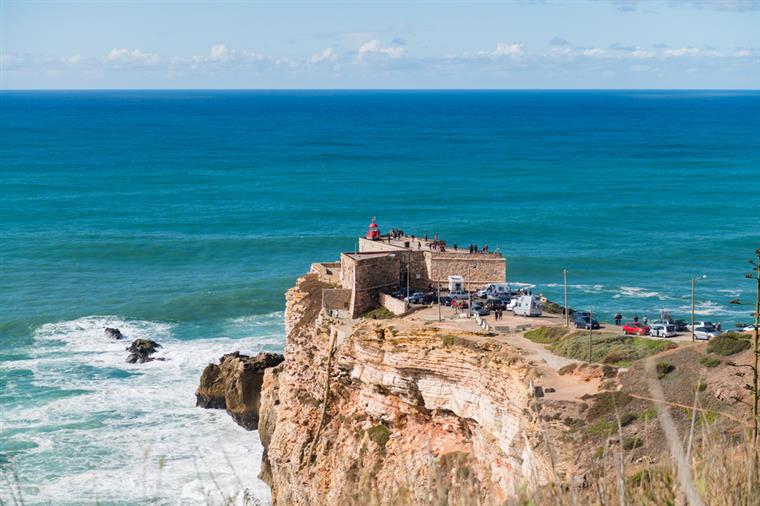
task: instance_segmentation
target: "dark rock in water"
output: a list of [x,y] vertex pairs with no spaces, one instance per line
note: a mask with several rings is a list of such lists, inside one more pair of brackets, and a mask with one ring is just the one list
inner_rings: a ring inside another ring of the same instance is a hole
[[111,328],[107,327],[106,329],[105,327],[105,333],[106,337],[107,337],[118,340],[122,339],[125,337],[118,328]]
[[144,339],[138,339],[133,341],[131,345],[125,349],[131,353],[126,360],[129,363],[143,363],[155,360],[149,356],[154,354],[161,345],[152,340]]
[[218,364],[209,364],[202,373],[199,386],[196,392],[197,406],[205,408],[220,409],[226,409],[237,423],[248,430],[254,430],[258,427],[261,389],[264,373],[267,368],[275,367],[285,360],[281,354],[261,353],[253,357],[234,352],[221,357]]

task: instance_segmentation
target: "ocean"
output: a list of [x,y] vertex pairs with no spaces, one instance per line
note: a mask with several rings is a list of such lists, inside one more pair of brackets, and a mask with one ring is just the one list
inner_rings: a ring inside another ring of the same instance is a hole
[[[655,318],[663,308],[685,318],[690,310],[691,277],[697,277],[696,316],[729,326],[750,321],[751,307],[728,304],[732,299],[753,300],[755,285],[744,277],[754,250],[760,246],[760,92],[690,91],[115,91],[22,92],[0,91],[0,386],[0,500],[13,505],[19,493],[26,504],[148,503],[169,504],[221,503],[223,496],[246,493],[268,502],[267,487],[257,479],[261,449],[257,433],[247,433],[222,412],[195,408],[194,390],[203,367],[226,352],[283,351],[283,294],[314,261],[335,261],[340,251],[351,251],[374,215],[383,232],[392,227],[420,235],[437,233],[449,243],[487,245],[507,257],[509,283],[561,300],[563,268],[569,271],[570,305],[609,318],[617,311]],[[103,327],[117,326],[129,337],[151,337],[162,344],[162,361],[126,365],[124,344],[105,339]]]

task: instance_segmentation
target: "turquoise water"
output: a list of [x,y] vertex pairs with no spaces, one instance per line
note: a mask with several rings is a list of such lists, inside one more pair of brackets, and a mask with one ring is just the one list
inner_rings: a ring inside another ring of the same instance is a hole
[[[508,279],[558,299],[563,267],[569,270],[571,305],[609,316],[616,312],[654,316],[663,308],[685,317],[690,304],[690,277],[706,275],[697,285],[698,315],[728,325],[749,320],[750,309],[727,304],[731,299],[752,297],[753,284],[743,278],[750,255],[760,244],[760,92],[313,92],[110,91],[106,92],[0,92],[0,165],[2,169],[0,271],[0,470],[16,470],[26,502],[164,501],[192,503],[217,490],[209,473],[228,491],[247,487],[266,500],[266,489],[255,479],[260,449],[256,434],[245,434],[224,414],[195,409],[193,391],[203,365],[227,351],[282,350],[283,293],[314,261],[335,259],[340,250],[351,250],[373,215],[383,229],[398,227],[417,234],[440,234],[450,243],[498,246],[508,259]],[[167,362],[125,365],[123,347],[101,336],[105,325],[118,326],[130,336],[152,336],[162,343]]]

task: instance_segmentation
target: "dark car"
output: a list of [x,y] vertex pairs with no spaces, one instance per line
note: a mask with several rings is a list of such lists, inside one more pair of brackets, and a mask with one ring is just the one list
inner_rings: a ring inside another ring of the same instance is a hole
[[407,294],[407,290],[405,287],[401,287],[394,290],[391,295],[395,298],[402,299],[413,293],[410,289],[409,294]]
[[423,297],[423,304],[430,304],[437,303],[438,301],[438,297],[436,293],[430,292],[429,293],[425,293]]
[[596,329],[600,328],[599,322],[595,319],[591,318],[587,312],[585,315],[581,313],[576,316],[575,325],[576,323],[576,328],[589,329]]
[[684,320],[675,320],[674,324],[677,332],[685,332],[689,330],[689,328]]
[[447,296],[441,296],[440,300],[440,304],[444,306],[451,306],[452,301],[451,297]]
[[480,316],[485,316],[491,313],[490,312],[490,311],[484,304],[480,303],[474,303],[472,307],[472,312]]
[[506,306],[507,302],[506,302],[502,299],[488,299],[486,302],[485,306],[491,310],[502,309],[502,310],[506,309]]

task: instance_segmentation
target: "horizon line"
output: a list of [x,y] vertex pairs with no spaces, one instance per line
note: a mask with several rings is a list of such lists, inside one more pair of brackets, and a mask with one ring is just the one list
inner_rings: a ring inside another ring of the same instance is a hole
[[732,91],[749,91],[753,92],[760,91],[760,87],[756,88],[651,88],[644,87],[640,88],[547,88],[500,88],[492,87],[432,88],[331,88],[324,87],[302,88],[237,88],[233,87],[227,88],[207,88],[201,87],[195,88],[191,87],[183,88],[115,88],[0,88],[0,92],[46,91],[55,92],[80,91],[717,91],[721,92]]

